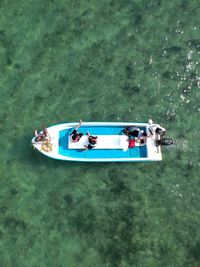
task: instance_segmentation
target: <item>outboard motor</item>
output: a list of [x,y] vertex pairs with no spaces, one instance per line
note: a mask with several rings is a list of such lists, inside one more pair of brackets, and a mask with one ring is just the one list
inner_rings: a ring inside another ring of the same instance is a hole
[[156,144],[157,142],[157,145],[164,145],[165,146],[174,144],[173,143],[173,139],[171,138],[164,138],[160,140],[157,140]]

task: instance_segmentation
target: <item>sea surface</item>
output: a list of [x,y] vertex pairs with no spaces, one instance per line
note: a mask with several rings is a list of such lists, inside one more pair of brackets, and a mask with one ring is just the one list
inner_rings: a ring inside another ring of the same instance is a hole
[[[200,89],[200,0],[59,0],[0,0],[0,267],[177,267],[200,267],[200,262]],[[43,124],[47,126],[67,122],[78,122],[80,118],[84,121],[148,122],[149,117],[167,129],[167,136],[174,138],[174,145],[162,148],[163,162],[147,163],[85,163],[57,161],[44,156],[33,150],[30,141],[36,128],[40,130]]]

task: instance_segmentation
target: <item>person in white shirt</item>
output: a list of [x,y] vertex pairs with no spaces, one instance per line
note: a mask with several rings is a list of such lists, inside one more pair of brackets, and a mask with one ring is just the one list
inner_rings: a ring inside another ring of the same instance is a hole
[[160,135],[161,137],[164,136],[167,130],[163,127],[161,125],[154,123],[150,118],[148,121],[149,126],[148,129],[150,133],[150,134],[154,135],[155,133]]

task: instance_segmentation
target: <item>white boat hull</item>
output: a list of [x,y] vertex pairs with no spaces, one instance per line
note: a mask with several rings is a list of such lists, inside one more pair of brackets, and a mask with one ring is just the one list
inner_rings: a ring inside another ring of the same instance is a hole
[[[70,134],[77,125],[77,123],[65,123],[52,126],[47,129],[50,136],[50,144],[48,150],[48,143],[40,142],[34,142],[35,138],[32,139],[32,143],[35,149],[47,156],[54,159],[71,161],[94,162],[138,162],[161,161],[162,159],[161,147],[156,145],[156,141],[158,137],[154,135],[147,138],[147,141],[144,147],[138,147],[138,144],[133,148],[128,148],[128,144],[125,143],[126,136],[118,133],[120,129],[132,126],[139,127],[148,131],[148,123],[104,122],[84,122],[79,130],[85,133],[85,135],[88,128],[92,135],[96,135],[99,136],[99,148],[98,146],[90,151],[83,151],[83,144],[74,143],[70,143]],[[86,136],[81,137],[85,140]]]

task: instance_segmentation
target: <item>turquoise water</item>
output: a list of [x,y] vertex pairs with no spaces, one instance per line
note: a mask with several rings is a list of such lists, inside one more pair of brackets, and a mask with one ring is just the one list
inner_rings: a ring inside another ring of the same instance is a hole
[[[0,178],[0,266],[5,267],[69,267],[161,267],[200,267],[200,212],[199,144],[200,80],[199,66],[200,52],[199,18],[200,10],[199,1],[195,0],[142,0],[62,1],[1,0],[0,5]],[[85,121],[121,121],[146,122],[150,117],[168,129],[167,135],[174,138],[174,146],[163,148],[163,161],[159,163],[138,164],[128,163],[80,163],[56,161],[43,156],[32,149],[30,143],[34,129],[61,123],[78,121],[81,117]]]

